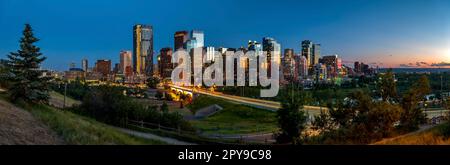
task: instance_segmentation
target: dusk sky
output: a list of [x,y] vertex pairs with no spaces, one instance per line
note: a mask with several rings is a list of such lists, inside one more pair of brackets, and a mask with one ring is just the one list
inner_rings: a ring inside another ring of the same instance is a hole
[[344,62],[360,61],[382,67],[431,67],[432,63],[450,67],[450,1],[446,0],[317,0],[302,1],[298,0],[245,0],[187,0],[183,1],[169,0],[159,1],[125,0],[120,1],[108,0],[82,0],[72,1],[50,0],[0,0],[0,58],[6,58],[7,53],[18,50],[18,42],[25,23],[31,23],[37,37],[41,39],[37,44],[48,58],[43,67],[47,69],[67,70],[71,62],[75,62],[80,68],[81,58],[89,58],[91,67],[96,59],[109,59],[118,64],[120,50],[132,50],[132,28],[134,24],[148,24],[154,27],[154,47],[157,54],[162,47],[173,47],[173,36],[175,31],[196,29],[205,31],[205,46],[226,47],[238,47],[246,45],[249,39],[261,42],[262,38],[267,36],[275,38],[283,48],[293,48],[297,54],[300,50],[300,41],[308,39],[321,44],[322,55],[337,54],[342,57]]

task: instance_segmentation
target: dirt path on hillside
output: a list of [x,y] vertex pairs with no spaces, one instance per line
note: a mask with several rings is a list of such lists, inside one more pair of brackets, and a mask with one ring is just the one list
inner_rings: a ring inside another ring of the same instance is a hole
[[32,114],[25,110],[21,109],[10,103],[0,99],[0,145],[51,145],[64,144],[63,140],[62,140],[51,130],[44,124],[33,117]]
[[178,140],[173,138],[165,137],[157,135],[150,133],[136,131],[124,128],[114,127],[115,128],[120,131],[127,134],[134,136],[143,138],[147,139],[156,140],[162,141],[172,145],[195,145],[194,143],[186,142]]

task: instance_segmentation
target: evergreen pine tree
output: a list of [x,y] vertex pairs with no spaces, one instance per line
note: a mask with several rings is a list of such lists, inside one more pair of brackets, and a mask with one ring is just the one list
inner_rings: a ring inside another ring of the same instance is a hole
[[42,72],[40,68],[41,63],[46,59],[40,52],[40,48],[39,48],[33,44],[39,40],[38,38],[34,37],[31,25],[25,23],[25,28],[23,32],[23,36],[20,40],[20,49],[16,52],[11,52],[8,56],[8,60],[7,64],[8,66],[9,74],[8,78],[11,84],[9,91],[11,100],[15,102],[20,100],[25,101],[31,103],[47,103],[49,98],[47,81],[48,82],[49,78],[42,76]]

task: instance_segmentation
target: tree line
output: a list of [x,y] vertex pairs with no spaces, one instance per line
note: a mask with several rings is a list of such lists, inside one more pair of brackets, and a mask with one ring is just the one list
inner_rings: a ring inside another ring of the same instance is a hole
[[[361,90],[351,93],[344,99],[340,99],[335,102],[329,102],[327,111],[323,111],[312,120],[310,127],[306,125],[307,120],[306,112],[302,110],[307,96],[308,95],[304,90],[293,85],[288,86],[289,90],[284,93],[282,107],[277,113],[280,131],[276,136],[278,143],[288,143],[301,144],[305,143],[316,144],[367,144],[396,134],[418,130],[420,125],[426,123],[426,116],[419,103],[424,100],[424,96],[430,93],[431,89],[428,78],[424,75],[410,87],[408,91],[399,96],[395,79],[393,72],[390,70],[385,74],[379,75],[376,85],[376,91],[372,93]],[[309,128],[319,134],[314,136],[307,136],[311,133],[305,130]],[[380,97],[380,100],[374,99]]]

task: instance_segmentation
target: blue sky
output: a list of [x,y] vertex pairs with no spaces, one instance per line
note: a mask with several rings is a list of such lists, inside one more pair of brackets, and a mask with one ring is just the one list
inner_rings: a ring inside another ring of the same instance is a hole
[[450,1],[446,0],[313,0],[306,1],[296,0],[279,0],[275,1],[265,0],[178,0],[151,1],[135,0],[83,0],[71,1],[49,0],[0,0],[0,58],[4,58],[10,52],[18,49],[18,42],[25,23],[32,23],[36,36],[42,40],[38,44],[48,59],[44,64],[44,68],[66,70],[73,61],[79,66],[82,58],[88,58],[91,66],[96,59],[110,59],[118,63],[120,50],[132,50],[132,26],[138,23],[154,25],[154,46],[157,53],[161,47],[173,46],[173,35],[175,31],[183,30],[199,29],[205,31],[205,45],[209,46],[238,47],[246,45],[248,40],[260,40],[266,36],[274,37],[285,48],[292,48],[299,53],[301,40],[309,39],[322,44],[322,54],[338,54],[347,62],[358,60],[386,67],[404,66],[421,62],[430,63],[450,62]]

